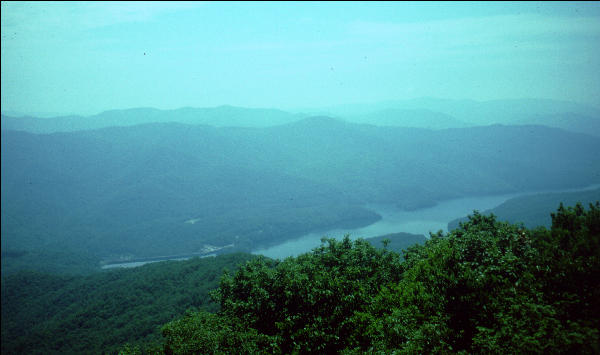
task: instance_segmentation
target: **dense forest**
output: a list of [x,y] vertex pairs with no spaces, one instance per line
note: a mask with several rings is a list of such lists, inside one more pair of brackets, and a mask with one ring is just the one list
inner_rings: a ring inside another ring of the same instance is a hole
[[[584,191],[552,193],[538,193],[512,198],[491,209],[481,212],[484,214],[493,214],[501,220],[513,223],[522,223],[529,228],[535,228],[541,226],[550,227],[552,222],[550,213],[561,203],[574,206],[578,202],[584,204],[593,203],[600,200],[600,188],[597,188]],[[469,219],[466,217],[453,220],[448,223],[448,231],[457,228],[460,222],[464,222]]]
[[0,220],[1,354],[107,354],[600,354],[600,2],[496,3],[319,2],[315,3],[239,2],[69,2],[1,1]]
[[[426,242],[407,247],[403,254],[387,249],[390,240],[376,240],[377,247],[362,239],[324,239],[321,246],[308,253],[280,260],[237,254],[178,262],[161,262],[130,270],[109,271],[89,276],[58,277],[34,273],[18,273],[2,279],[2,353],[111,353],[133,354],[148,353],[183,354],[210,353],[419,353],[598,353],[600,346],[600,202],[588,206],[560,207],[551,215],[552,227],[527,228],[522,225],[498,221],[495,216],[475,213],[451,232],[433,234]],[[230,269],[219,278],[223,268]]]
[[2,259],[2,273],[31,268],[43,272],[66,272],[82,274],[94,271],[104,259],[149,257],[196,252],[208,245],[215,247],[233,246],[232,251],[248,251],[277,244],[316,230],[367,226],[381,217],[364,206],[370,203],[392,203],[403,209],[419,209],[446,200],[460,197],[580,187],[595,183],[600,172],[600,137],[540,126],[505,126],[497,125],[436,130],[398,127],[383,127],[346,122],[328,117],[310,117],[298,121],[269,127],[220,127],[174,123],[150,123],[127,127],[114,127],[83,131],[42,134],[2,130],[2,194],[2,250],[8,257]]
[[448,235],[434,234],[425,245],[408,249],[402,262],[397,253],[376,250],[362,241],[331,241],[310,253],[282,262],[260,259],[248,263],[234,274],[224,277],[214,296],[221,306],[219,314],[192,313],[163,327],[165,353],[223,352],[310,353],[362,353],[366,352],[387,353],[398,351],[404,353],[598,353],[600,346],[600,203],[585,208],[580,205],[566,208],[561,205],[552,218],[552,228],[528,229],[496,220],[494,216],[475,214]]
[[2,278],[2,354],[45,354],[54,353],[87,354],[116,353],[124,343],[149,344],[156,343],[160,338],[160,325],[180,315],[187,309],[195,308],[210,311],[218,311],[218,305],[210,300],[209,292],[216,288],[224,269],[234,270],[238,265],[252,258],[250,254],[229,254],[216,257],[196,258],[186,261],[168,261],[150,264],[138,268],[113,270],[84,276],[65,276],[32,272],[19,272]]

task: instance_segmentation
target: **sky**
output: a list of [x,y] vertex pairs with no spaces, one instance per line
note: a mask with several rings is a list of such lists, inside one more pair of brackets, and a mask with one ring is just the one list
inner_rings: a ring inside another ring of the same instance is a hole
[[207,2],[68,2],[36,3],[1,1],[1,111],[35,114],[94,114],[105,110],[141,107],[168,109],[225,105],[295,109],[428,97],[483,100],[514,98],[544,98],[566,100],[600,106],[600,2],[577,3],[531,2],[466,3],[356,2],[243,3]]

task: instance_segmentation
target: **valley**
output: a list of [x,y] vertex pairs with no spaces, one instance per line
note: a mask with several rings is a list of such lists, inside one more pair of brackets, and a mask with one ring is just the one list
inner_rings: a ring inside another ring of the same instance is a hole
[[600,2],[312,2],[58,2],[2,1],[0,149],[1,354],[32,355],[345,354],[600,354],[600,6]]
[[[440,230],[446,233],[458,227],[455,220],[458,216],[471,214],[475,210],[485,213],[493,212],[498,215],[500,220],[505,220],[503,215],[496,212],[494,208],[500,206],[507,201],[523,196],[533,196],[542,192],[529,192],[523,193],[463,198],[443,201],[432,207],[424,208],[408,211],[400,209],[394,205],[368,205],[367,208],[382,216],[380,220],[370,225],[352,229],[332,229],[325,231],[313,232],[269,248],[253,250],[253,253],[281,259],[290,256],[295,256],[309,251],[320,244],[323,237],[340,239],[345,235],[349,235],[351,239],[367,238],[400,232],[422,235],[428,237],[430,233],[435,233]],[[575,198],[561,199],[572,205],[579,201],[585,203],[600,200],[597,189],[599,185],[593,185],[580,189],[569,189],[565,192],[577,193]],[[547,216],[558,207],[560,200],[555,199],[555,203],[546,205],[542,208],[532,209],[540,215]],[[545,193],[559,194],[559,190]],[[532,228],[538,225],[527,225]],[[510,219],[513,223],[518,221]],[[519,216],[523,216],[523,212]]]
[[[232,128],[174,123],[157,123],[64,133],[40,134],[2,130],[2,249],[24,255],[3,260],[3,273],[36,263],[30,257],[36,253],[65,252],[87,255],[97,261],[121,255],[143,258],[181,254],[199,250],[205,245],[234,245],[230,251],[248,251],[271,247],[314,231],[362,228],[381,220],[381,214],[367,206],[392,205],[399,210],[412,211],[470,197],[521,193],[536,190],[553,190],[586,186],[597,182],[600,175],[600,138],[541,126],[486,126],[437,130],[394,127],[380,127],[350,123],[327,117],[312,117],[291,123],[264,128]],[[398,226],[409,230],[389,229],[381,232],[416,232],[407,226]],[[458,217],[473,209],[461,207],[461,212],[449,219]],[[439,229],[443,229],[448,220],[438,220]],[[91,264],[87,261],[81,266],[89,270]],[[57,266],[39,266],[50,271]]]
[[281,251],[289,247],[300,252],[316,246],[322,236],[350,233],[357,238],[405,231],[427,235],[429,231],[444,230],[449,222],[476,209],[487,210],[512,197],[535,190],[558,190],[596,184],[600,175],[600,138],[538,126],[490,126],[437,130],[373,126],[349,123],[325,117],[313,117],[296,122],[265,128],[224,128],[174,123],[160,123],[65,133],[39,134],[2,130],[2,249],[17,256],[2,259],[3,273],[31,267],[41,270],[64,270],[65,262],[73,270],[95,270],[102,260],[115,259],[122,255],[145,260],[167,255],[187,255],[208,245],[233,245],[229,251],[263,251],[269,255],[291,255]]

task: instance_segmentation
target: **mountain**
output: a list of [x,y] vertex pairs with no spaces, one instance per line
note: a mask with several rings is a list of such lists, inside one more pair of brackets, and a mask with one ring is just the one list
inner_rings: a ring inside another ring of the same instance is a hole
[[391,108],[360,115],[348,115],[344,118],[351,122],[374,124],[378,126],[389,126],[410,127],[434,129],[454,128],[467,127],[469,125],[447,114],[426,109],[396,109]]
[[180,261],[157,262],[137,268],[105,271],[86,276],[63,276],[24,272],[2,277],[2,353],[56,354],[195,354],[214,353],[216,348],[223,353],[370,353],[454,353],[525,353],[545,347],[557,352],[598,353],[600,310],[597,303],[600,295],[599,249],[600,203],[588,208],[574,207],[560,208],[553,216],[552,228],[529,229],[476,213],[456,230],[435,235],[423,243],[424,237],[401,233],[385,236],[393,240],[413,238],[422,243],[410,248],[404,255],[372,246],[373,239],[324,239],[319,247],[295,257],[277,260],[240,253]]
[[532,124],[549,126],[552,127],[556,127],[571,131],[595,135],[600,137],[600,116],[595,116],[595,117],[570,112],[542,115],[530,115],[527,121]]
[[[460,100],[450,100],[429,98],[399,101],[391,101],[372,104],[356,104],[309,110],[356,123],[365,123],[380,126],[394,126],[436,129],[453,128],[494,124],[517,125],[543,125],[572,131],[600,136],[600,109],[587,105],[564,101],[537,99],[494,100],[488,101]],[[16,112],[3,112],[1,118],[1,129],[18,130],[34,133],[68,132],[118,126],[129,126],[148,123],[175,122],[189,124],[199,124],[220,127],[268,127],[290,123],[311,116],[305,113],[292,113],[276,109],[246,108],[225,105],[211,108],[193,108],[189,107],[170,110],[160,110],[152,108],[138,108],[106,111],[93,116],[69,116],[47,117],[18,116]]]
[[312,117],[287,124],[263,128],[219,127],[173,123],[158,123],[73,132],[40,134],[3,130],[1,140],[2,249],[20,257],[2,258],[3,267],[43,253],[73,252],[98,258],[143,257],[190,253],[202,250],[208,245],[246,251],[275,244],[315,230],[368,225],[381,217],[363,207],[367,203],[396,203],[400,208],[411,209],[432,205],[441,200],[467,196],[586,186],[600,181],[600,138],[539,126],[493,126],[436,130],[356,124],[325,117]]
[[[367,116],[372,124],[379,120],[388,123],[389,119],[385,117],[385,112],[395,111],[404,112],[415,111],[419,112],[428,111],[431,121],[427,126],[419,125],[415,127],[439,128],[444,127],[456,127],[459,122],[472,126],[496,124],[515,125],[543,125],[600,136],[600,108],[588,105],[565,101],[542,99],[513,99],[482,101],[468,100],[457,100],[430,98],[418,98],[420,99],[388,101],[370,104],[363,104],[343,105],[319,110],[324,114],[333,115],[357,122],[362,122]],[[435,118],[433,112],[443,116]]]
[[201,251],[207,244],[220,248],[234,243],[236,248],[245,250],[306,233],[313,229],[370,224],[380,217],[329,186],[262,166],[252,166],[250,157],[220,130],[211,127],[170,124],[153,124],[144,126],[72,133],[33,135],[24,132],[2,131],[2,251],[27,252],[22,258],[39,254],[41,248],[46,253],[65,250],[80,254],[93,252],[98,258],[113,258],[123,256],[157,256]]
[[220,127],[227,126],[250,127],[264,127],[288,123],[306,117],[302,114],[294,114],[275,109],[245,108],[230,106],[220,106],[211,108],[193,108],[189,107],[172,110],[160,110],[152,108],[140,108],[106,111],[96,115],[84,117],[80,116],[65,116],[45,118],[29,117],[31,116],[18,117],[2,114],[1,121],[2,129],[26,131],[32,133],[44,133],[67,132],[117,126],[130,126],[147,123],[172,122],[209,125]]
[[[513,223],[522,223],[529,228],[534,228],[540,226],[551,227],[551,218],[550,213],[558,208],[559,204],[569,205],[573,206],[577,203],[581,203],[585,206],[590,203],[594,203],[600,200],[600,188],[592,190],[575,192],[547,193],[535,194],[513,198],[492,209],[482,212],[485,214],[493,214],[497,216],[499,220],[506,221]],[[467,221],[467,217],[463,217],[452,221],[448,225],[449,230],[457,228],[459,223]]]
[[[517,125],[543,125],[572,131],[600,136],[600,108],[572,102],[543,99],[523,99],[482,101],[468,100],[454,100],[430,98],[390,101],[371,104],[361,104],[343,105],[320,109],[310,109],[306,111],[339,118],[356,123],[365,123],[380,126],[394,126],[436,129],[453,128],[494,124]],[[152,108],[137,108],[107,111],[91,116],[75,116],[41,117],[23,116],[15,112],[3,111],[1,118],[1,129],[17,130],[38,133],[67,132],[117,126],[129,126],[148,123],[172,122],[209,125],[219,127],[268,127],[290,123],[312,115],[304,113],[292,113],[276,109],[246,108],[225,105],[211,108],[193,108],[189,107],[170,110],[160,110]]]
[[210,299],[209,292],[216,288],[224,269],[232,270],[255,256],[235,253],[211,258],[194,258],[190,260],[175,262],[171,261],[149,264],[139,268],[115,270],[84,276],[69,277],[27,272],[11,275],[2,279],[2,354],[26,353],[31,354],[115,354],[126,342],[145,343],[155,342],[161,339],[159,325],[182,315],[189,309],[217,310],[218,306]]

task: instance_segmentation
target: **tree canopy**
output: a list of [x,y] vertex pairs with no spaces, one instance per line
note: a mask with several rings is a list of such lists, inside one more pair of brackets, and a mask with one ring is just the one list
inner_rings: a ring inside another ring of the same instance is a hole
[[404,259],[394,252],[376,249],[364,241],[326,239],[322,245],[309,253],[279,261],[261,258],[250,261],[234,273],[224,275],[214,297],[221,307],[219,313],[193,312],[163,326],[164,353],[188,354],[195,353],[389,353],[397,351],[405,353],[598,353],[600,320],[600,206],[597,202],[586,210],[581,204],[566,208],[562,204],[552,216],[552,228],[530,230],[518,225],[497,221],[494,215],[485,216],[476,212],[451,233],[436,233],[423,245],[417,245],[405,251]]

